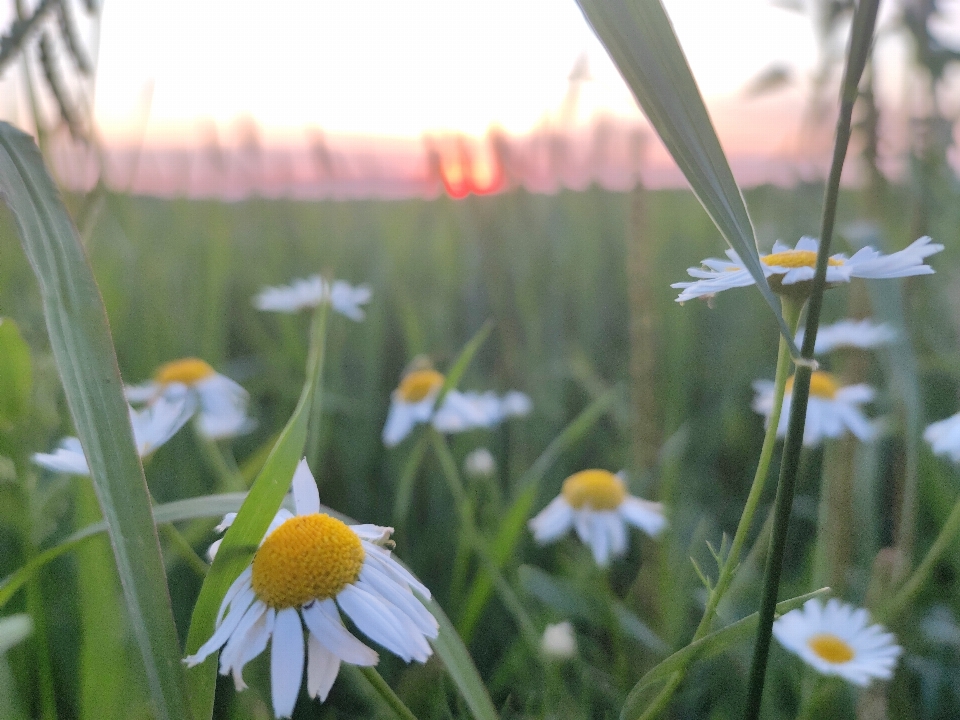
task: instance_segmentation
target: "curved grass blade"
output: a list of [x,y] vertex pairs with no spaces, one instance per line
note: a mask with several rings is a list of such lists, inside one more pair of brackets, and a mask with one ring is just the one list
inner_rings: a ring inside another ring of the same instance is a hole
[[762,270],[754,229],[741,192],[734,178],[701,96],[669,19],[660,0],[577,0],[584,15],[605,47],[659,136],[690,184],[694,193],[728,244],[737,252],[775,316],[793,357],[799,358],[800,354],[781,314],[779,302],[770,289]]
[[109,534],[134,634],[144,662],[147,680],[157,717],[172,720],[190,718],[180,663],[180,649],[146,483],[133,439],[116,357],[102,300],[77,232],[31,138],[8,124],[0,122],[0,192],[12,210],[26,255],[38,279],[50,341],[76,431],[84,448]]
[[[327,304],[322,304],[315,313],[305,382],[297,405],[226,534],[202,586],[193,613],[187,639],[186,653],[193,654],[214,632],[215,618],[221,601],[230,585],[249,563],[269,525],[281,505],[291,482],[297,464],[303,456],[312,404],[324,353]],[[195,718],[201,720],[212,716],[216,676],[216,657],[211,657],[187,672],[191,703]]]
[[[759,613],[756,612],[706,636],[700,640],[690,644],[666,658],[643,676],[629,693],[620,716],[621,720],[630,720],[641,715],[652,693],[659,689],[660,684],[668,680],[674,673],[683,669],[696,659],[709,657],[721,652],[734,643],[749,639],[755,631],[759,620]],[[811,598],[819,597],[829,592],[830,588],[822,588],[813,592],[783,601],[776,605],[776,614],[781,615],[800,606]]]

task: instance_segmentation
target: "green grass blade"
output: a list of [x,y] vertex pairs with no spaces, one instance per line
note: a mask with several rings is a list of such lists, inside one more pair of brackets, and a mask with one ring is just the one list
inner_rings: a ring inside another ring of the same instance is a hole
[[[216,615],[221,601],[230,585],[249,563],[269,525],[278,510],[289,487],[297,464],[303,456],[312,402],[324,353],[326,303],[316,311],[304,385],[297,406],[275,445],[226,534],[214,561],[205,579],[195,606],[187,639],[187,654],[193,654],[214,632]],[[187,672],[191,703],[195,718],[201,720],[212,716],[217,666],[216,657],[212,656]]]
[[146,483],[134,443],[116,358],[103,303],[76,230],[31,138],[8,124],[0,123],[0,192],[12,210],[26,255],[38,279],[50,342],[77,433],[84,449],[110,536],[133,632],[143,659],[151,695],[158,718],[177,720],[190,717],[180,663],[180,649]]
[[577,0],[586,18],[605,47],[659,136],[690,184],[696,196],[730,247],[737,251],[778,321],[782,333],[789,343],[793,357],[800,356],[780,311],[779,302],[770,289],[762,270],[753,226],[740,189],[735,180],[697,86],[668,16],[659,0]]
[[[654,692],[677,671],[681,671],[696,659],[709,657],[723,651],[733,644],[750,638],[755,631],[759,620],[759,613],[756,612],[706,636],[700,640],[690,644],[666,658],[643,676],[630,691],[620,715],[621,720],[628,720],[640,716]],[[822,588],[813,592],[777,603],[776,610],[779,616],[798,607],[810,599],[821,596],[829,592],[829,588]]]
[[492,329],[492,321],[488,320],[474,335],[467,343],[446,375],[444,384],[437,398],[436,407],[440,407],[444,397],[449,391],[457,386],[467,368],[480,348],[489,336]]

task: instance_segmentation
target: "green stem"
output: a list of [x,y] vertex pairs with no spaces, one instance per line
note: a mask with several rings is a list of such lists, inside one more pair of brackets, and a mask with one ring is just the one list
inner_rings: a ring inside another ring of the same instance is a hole
[[[45,720],[57,720],[55,687],[53,677],[52,664],[46,639],[46,619],[39,577],[33,577],[27,585],[26,592],[27,608],[34,624],[33,643],[37,664],[37,676],[40,699],[40,719]],[[31,556],[34,550],[31,546]]]
[[888,621],[894,618],[914,596],[929,577],[935,565],[960,532],[960,499],[958,499],[943,527],[922,561],[909,578],[901,587],[890,601],[879,609],[876,614],[879,620]]
[[307,448],[306,456],[311,467],[319,468],[320,439],[321,433],[323,390],[322,379],[324,367],[327,317],[330,303],[322,302],[315,311],[313,321],[313,333],[320,341],[319,354],[316,364],[316,375],[314,381],[314,389],[308,427]]
[[203,578],[209,569],[209,565],[198,555],[192,546],[177,529],[177,528],[170,524],[157,525],[161,533],[166,537],[172,548],[183,561],[197,573],[199,577]]
[[[749,680],[744,720],[759,720],[766,668],[787,533],[803,438],[812,368],[810,364],[798,364],[793,388],[790,417],[778,484],[770,549],[766,566],[756,642]],[[841,93],[841,101],[836,131],[836,138],[830,173],[826,186],[816,267],[811,290],[804,340],[801,355],[804,360],[811,360],[818,328],[830,248],[838,203],[841,174],[850,138],[853,108],[858,95],[858,84],[871,47],[879,0],[861,0],[855,12]]]
[[537,648],[540,640],[538,631],[516,594],[504,578],[496,561],[475,524],[470,503],[463,484],[460,478],[456,463],[443,436],[431,427],[428,431],[449,488],[454,498],[461,524],[460,529],[473,549],[481,563],[493,580],[499,596],[514,619],[531,648]]
[[358,667],[360,671],[368,681],[397,715],[400,718],[404,720],[418,720],[413,713],[396,694],[373,667]]
[[202,451],[204,458],[216,474],[218,479],[217,488],[219,492],[237,492],[246,490],[246,483],[236,467],[231,465],[227,460],[219,444],[214,440],[204,435],[200,432],[195,432],[194,434]]

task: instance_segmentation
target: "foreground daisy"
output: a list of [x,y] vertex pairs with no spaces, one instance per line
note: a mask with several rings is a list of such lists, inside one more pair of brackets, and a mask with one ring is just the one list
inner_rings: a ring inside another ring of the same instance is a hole
[[208,363],[196,358],[184,358],[163,364],[156,370],[153,380],[140,385],[127,387],[125,393],[129,402],[153,404],[159,398],[171,393],[179,393],[182,386],[190,391],[195,403],[197,428],[203,436],[215,440],[233,437],[250,431],[255,423],[247,414],[248,393],[236,382],[216,372]]
[[[891,325],[884,323],[878,324],[869,319],[858,320],[846,319],[832,324],[819,326],[814,347],[814,354],[825,354],[841,348],[873,349],[890,344],[897,340],[899,334]],[[795,341],[798,347],[802,344],[805,332],[802,327],[797,333]]]
[[[172,437],[190,418],[194,410],[194,403],[181,385],[179,392],[158,398],[157,402],[140,411],[129,408],[130,421],[137,450],[141,458],[150,454]],[[34,463],[54,471],[78,475],[90,475],[90,470],[79,439],[75,437],[66,437],[61,440],[57,449],[52,454],[36,453],[31,457]]]
[[[932,243],[931,238],[923,236],[902,250],[889,255],[882,254],[870,247],[863,247],[848,259],[843,253],[829,257],[826,279],[827,284],[847,283],[853,278],[891,278],[934,273],[933,269],[923,262],[926,257],[943,250],[944,245]],[[778,241],[774,244],[772,253],[760,257],[764,274],[774,292],[790,293],[791,289],[803,298],[809,293],[809,281],[813,280],[819,243],[812,237],[802,237],[794,249]],[[675,300],[682,302],[700,297],[710,297],[724,290],[756,284],[754,279],[745,268],[739,255],[733,249],[725,251],[729,260],[710,258],[704,260],[701,268],[689,268],[688,273],[696,281],[675,283],[671,287],[684,289]]]
[[873,679],[889,679],[902,651],[894,636],[878,624],[870,625],[867,611],[841,602],[833,597],[824,607],[818,598],[809,600],[800,608],[788,612],[773,623],[773,634],[782,645],[822,674],[838,676],[858,686],[867,687]]
[[[380,656],[343,625],[341,610],[363,634],[408,662],[424,662],[433,652],[426,639],[438,637],[438,623],[412,590],[428,600],[431,592],[391,556],[386,547],[393,529],[374,525],[348,525],[320,511],[319,494],[313,477],[304,459],[298,466],[291,483],[296,515],[282,508],[271,523],[250,566],[242,572],[227,591],[218,613],[217,627],[211,638],[183,662],[192,668],[220,649],[220,674],[232,673],[237,691],[247,688],[242,676],[244,665],[264,651],[270,641],[271,694],[276,717],[291,717],[306,667],[308,696],[325,701],[343,662],[361,666],[376,665]],[[235,516],[227,516],[219,529],[227,528]]]
[[582,541],[589,546],[598,565],[605,566],[611,557],[623,555],[627,548],[627,524],[637,527],[654,538],[667,526],[662,504],[641,499],[628,494],[622,475],[599,469],[590,469],[573,474],[564,481],[560,495],[552,501],[528,523],[536,541],[542,544],[554,541],[573,527]]
[[960,463],[960,412],[948,418],[931,424],[925,429],[923,437],[931,446],[935,454],[949,457],[954,463]]
[[445,433],[457,433],[479,428],[491,428],[510,417],[527,415],[533,407],[530,399],[523,393],[512,391],[500,397],[493,393],[464,392],[454,389],[447,392],[439,408],[435,408],[437,399],[445,381],[444,375],[433,369],[418,369],[407,373],[391,395],[391,402],[382,435],[383,442],[389,448],[401,442],[418,424],[431,422],[438,431]]
[[[839,438],[847,429],[862,441],[871,441],[876,435],[876,427],[864,416],[859,406],[872,400],[875,393],[872,388],[864,384],[841,386],[835,377],[828,372],[816,371],[811,374],[807,413],[805,422],[803,444],[809,447],[818,445],[824,438]],[[766,380],[757,380],[752,384],[756,393],[752,406],[757,413],[764,415],[768,422],[774,403],[774,382]],[[789,420],[794,378],[790,377],[787,382],[777,433],[778,438],[785,436]]]
[[328,301],[334,310],[354,321],[362,321],[365,316],[362,306],[369,302],[372,294],[368,285],[353,286],[342,280],[334,280],[331,284],[319,275],[314,275],[307,278],[295,280],[290,285],[275,287],[265,287],[253,300],[254,305],[258,310],[288,313],[295,313],[305,309],[314,308]]

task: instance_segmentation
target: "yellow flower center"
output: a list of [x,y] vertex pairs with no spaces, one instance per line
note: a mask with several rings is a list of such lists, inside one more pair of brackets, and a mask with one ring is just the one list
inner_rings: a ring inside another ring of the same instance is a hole
[[255,555],[252,566],[252,586],[258,598],[272,608],[279,609],[301,606],[315,599],[322,600],[334,597],[347,585],[355,582],[359,575],[365,555],[360,538],[344,523],[325,514],[313,514],[290,518],[268,536]]
[[160,384],[179,383],[190,385],[216,374],[214,370],[208,363],[196,358],[185,358],[166,363],[160,366],[155,373],[155,380]]
[[[835,398],[840,386],[832,374],[824,371],[814,371],[811,375],[810,381],[809,394],[813,396],[831,400]],[[785,390],[787,393],[791,393],[794,385],[794,375],[787,379]]]
[[[760,258],[762,262],[769,266],[775,266],[792,268],[807,267],[815,268],[817,253],[813,251],[801,250],[790,250],[788,251],[771,254]],[[832,266],[839,266],[843,264],[842,259],[828,258],[828,264]]]
[[605,470],[591,469],[578,472],[570,476],[564,481],[561,493],[571,507],[578,509],[586,505],[595,510],[611,510],[617,508],[623,501],[627,494],[623,481],[616,475]]
[[398,394],[401,400],[410,403],[420,402],[436,389],[440,388],[445,380],[444,375],[431,369],[419,370],[408,373],[402,380],[397,389]]
[[855,651],[849,644],[840,638],[832,634],[826,633],[822,633],[811,637],[808,641],[808,645],[813,652],[822,659],[830,663],[837,664],[847,663],[855,657]]

